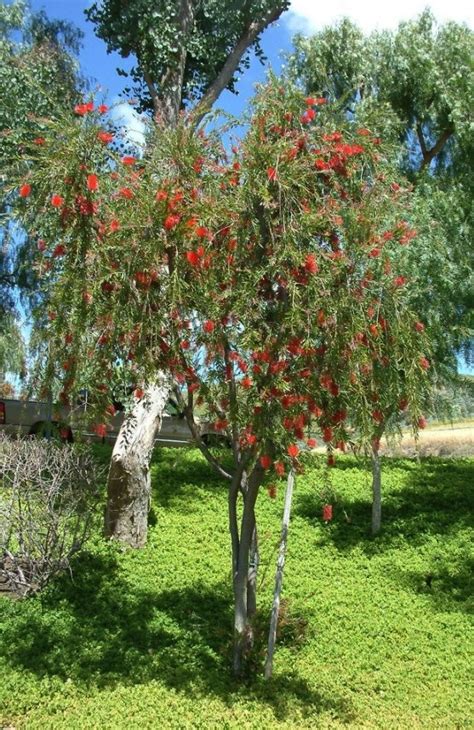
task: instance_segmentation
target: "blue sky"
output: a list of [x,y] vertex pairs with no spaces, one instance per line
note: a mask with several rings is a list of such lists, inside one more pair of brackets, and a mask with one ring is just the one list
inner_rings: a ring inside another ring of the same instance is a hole
[[[424,0],[399,0],[395,3],[382,4],[374,0],[333,0],[329,3],[321,3],[316,0],[292,0],[290,11],[284,14],[278,23],[264,32],[262,40],[263,49],[272,68],[278,72],[282,62],[281,53],[291,49],[291,38],[296,31],[308,34],[335,22],[345,16],[349,17],[367,32],[375,29],[394,28],[402,21],[416,17],[428,3]],[[127,67],[131,62],[120,58],[117,54],[107,54],[104,42],[95,37],[92,24],[85,21],[84,10],[92,4],[92,0],[30,0],[33,10],[44,9],[49,17],[70,20],[83,30],[85,34],[80,59],[82,73],[90,80],[92,88],[98,87],[110,102],[115,101],[127,81],[116,73],[117,66]],[[237,86],[238,96],[225,92],[220,96],[217,106],[229,113],[238,116],[243,110],[252,94],[255,83],[264,80],[266,70],[257,59],[253,58],[250,68],[243,75]],[[474,28],[474,3],[463,0],[431,0],[430,5],[437,19],[441,21],[453,20],[466,23]],[[467,370],[461,363],[462,371],[474,373],[474,369]]]

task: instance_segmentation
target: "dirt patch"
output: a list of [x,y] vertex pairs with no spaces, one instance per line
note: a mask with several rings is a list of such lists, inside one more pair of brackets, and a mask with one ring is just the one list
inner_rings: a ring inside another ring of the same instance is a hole
[[424,431],[420,431],[417,442],[411,435],[404,435],[400,441],[387,443],[384,438],[381,444],[381,453],[396,456],[441,456],[470,457],[474,456],[474,429],[473,425],[461,426],[454,425],[452,426],[430,428]]

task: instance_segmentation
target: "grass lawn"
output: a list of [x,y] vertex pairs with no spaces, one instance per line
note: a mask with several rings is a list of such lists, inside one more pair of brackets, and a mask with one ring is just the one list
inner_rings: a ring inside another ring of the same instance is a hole
[[[472,526],[469,521],[474,479],[474,460],[384,461],[384,533],[374,540],[369,537],[370,482],[368,473],[351,457],[340,459],[328,486],[320,457],[314,456],[297,482],[284,584],[285,615],[276,654],[274,679],[266,684],[260,676],[247,686],[235,686],[229,671],[229,640],[231,632],[230,557],[226,510],[226,488],[195,450],[159,449],[154,460],[154,498],[149,545],[142,551],[124,552],[101,541],[98,530],[87,551],[74,562],[73,580],[64,575],[39,596],[23,602],[0,598],[0,726],[19,728],[285,728],[463,728],[472,727],[472,625],[468,619],[472,586]],[[283,482],[274,501],[263,491],[257,504],[262,554],[260,604],[262,620],[268,618],[283,495]],[[327,525],[321,521],[321,505],[331,493],[335,519]]]

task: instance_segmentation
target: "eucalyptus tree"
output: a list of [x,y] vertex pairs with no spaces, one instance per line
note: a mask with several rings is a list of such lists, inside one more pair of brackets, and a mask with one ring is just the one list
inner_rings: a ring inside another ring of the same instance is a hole
[[[191,124],[196,127],[225,88],[234,91],[238,75],[248,66],[251,52],[262,58],[261,33],[287,9],[290,0],[238,0],[232,3],[223,3],[216,0],[161,0],[139,0],[125,4],[119,0],[106,0],[93,4],[86,12],[86,16],[95,26],[95,32],[107,45],[108,51],[117,51],[124,57],[133,57],[134,65],[129,75],[135,87],[127,89],[138,99],[139,109],[150,114],[156,123],[174,127],[184,109],[193,109]],[[147,399],[137,401],[125,419],[113,451],[108,481],[108,499],[105,524],[105,534],[134,547],[142,546],[146,540],[150,484],[149,463],[156,433],[173,383],[168,372],[158,371],[144,385]],[[150,142],[144,156],[152,154]]]

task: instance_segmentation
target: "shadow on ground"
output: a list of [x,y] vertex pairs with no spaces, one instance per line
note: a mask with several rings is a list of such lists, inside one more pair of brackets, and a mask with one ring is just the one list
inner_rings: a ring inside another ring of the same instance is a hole
[[312,717],[319,712],[328,711],[345,721],[351,719],[351,709],[344,700],[315,693],[303,680],[290,676],[278,677],[266,684],[259,678],[245,689],[233,682],[230,672],[231,603],[225,586],[190,587],[180,590],[153,591],[132,589],[123,581],[114,547],[100,555],[84,554],[75,561],[73,582],[63,577],[38,597],[21,604],[12,605],[12,612],[18,607],[17,614],[8,624],[2,638],[0,653],[15,668],[32,672],[39,678],[56,676],[65,681],[70,678],[74,683],[97,687],[145,683],[153,679],[188,696],[195,694],[216,696],[231,706],[243,691],[254,699],[270,706],[277,718],[284,719],[297,702],[302,713]]
[[[370,532],[371,510],[369,478],[366,499],[340,496],[334,507],[334,521],[326,526],[323,539],[334,544],[342,553],[358,547],[371,557],[405,543],[417,549],[427,542],[439,542],[440,550],[425,573],[399,572],[400,581],[416,590],[425,592],[432,597],[433,606],[442,609],[469,611],[472,607],[471,598],[473,589],[472,557],[463,545],[462,533],[473,527],[474,489],[474,460],[441,460],[437,458],[424,459],[419,462],[391,458],[382,460],[382,491],[384,495],[384,466],[390,465],[391,473],[395,468],[401,476],[395,487],[390,484],[383,497],[383,516],[381,533],[373,539]],[[321,500],[317,495],[307,494],[296,495],[295,514],[315,525],[321,523]],[[335,469],[345,471],[361,464],[352,459],[339,462]],[[460,544],[453,559],[445,555],[445,548],[451,542]]]

